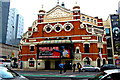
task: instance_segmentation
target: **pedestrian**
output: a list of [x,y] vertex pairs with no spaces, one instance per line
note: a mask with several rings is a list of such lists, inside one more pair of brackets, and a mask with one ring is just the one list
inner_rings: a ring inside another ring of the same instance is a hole
[[77,63],[77,66],[79,73],[81,70],[82,65],[79,63]]
[[64,65],[65,64],[61,63],[59,65],[60,70],[60,74],[62,74],[62,70],[64,69]]
[[64,73],[66,73],[67,69],[67,64],[65,62],[64,67]]
[[76,64],[74,62],[73,67],[73,72],[75,72]]

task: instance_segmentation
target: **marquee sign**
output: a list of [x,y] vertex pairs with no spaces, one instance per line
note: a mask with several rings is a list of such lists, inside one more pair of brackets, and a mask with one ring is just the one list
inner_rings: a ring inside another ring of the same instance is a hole
[[67,45],[62,46],[64,45],[61,46],[57,45],[59,46],[54,45],[56,46],[50,45],[52,46],[39,46],[38,49],[38,53],[37,57],[38,59],[43,58],[60,58],[67,59],[71,58],[72,51],[72,47],[68,47]]

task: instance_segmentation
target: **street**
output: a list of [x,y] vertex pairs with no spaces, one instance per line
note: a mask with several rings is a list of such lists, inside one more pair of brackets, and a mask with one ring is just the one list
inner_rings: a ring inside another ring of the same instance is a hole
[[95,75],[99,73],[100,72],[79,72],[81,73],[77,72],[79,71],[73,72],[70,70],[69,70],[65,73],[59,74],[59,70],[13,70],[15,71],[22,75],[26,77],[30,80],[56,80],[54,79],[61,80],[89,80],[87,79],[95,76]]

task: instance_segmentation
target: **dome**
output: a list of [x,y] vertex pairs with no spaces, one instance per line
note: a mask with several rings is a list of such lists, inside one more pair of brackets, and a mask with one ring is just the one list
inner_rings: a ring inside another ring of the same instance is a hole
[[40,12],[45,13],[45,10],[39,10],[39,13],[42,13]]
[[80,6],[74,6],[73,9],[80,9]]

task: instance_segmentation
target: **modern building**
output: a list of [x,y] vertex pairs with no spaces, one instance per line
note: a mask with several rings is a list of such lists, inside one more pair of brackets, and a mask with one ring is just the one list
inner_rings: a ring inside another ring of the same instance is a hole
[[120,15],[118,14],[110,14],[108,18],[104,23],[104,24],[106,31],[107,46],[108,58],[108,63],[112,63],[118,65],[120,65],[119,61],[120,62],[119,58],[120,60],[120,55],[119,57],[120,53]]
[[4,43],[5,45],[6,41],[6,34],[7,36],[6,32],[7,34],[7,26],[8,20],[9,10],[10,4],[10,0],[0,0],[0,43]]
[[34,22],[32,27],[29,27],[27,32],[24,34],[20,43],[19,59],[21,68],[26,68],[45,69],[59,69],[58,64],[62,62],[67,63],[69,69],[71,69],[71,65],[74,63],[78,64],[79,63],[83,65],[88,64],[96,66],[100,66],[104,64],[108,63],[107,54],[107,47],[104,28],[103,26],[103,22],[101,18],[89,16],[80,12],[80,5],[79,7],[76,3],[75,7],[74,5],[72,10],[65,8],[65,4],[63,2],[62,5],[60,5],[58,4],[47,12],[43,9],[39,10],[38,17],[38,19]]
[[119,15],[120,13],[120,0],[118,3],[118,10],[117,11]]
[[6,40],[7,38],[6,43],[6,44],[13,45],[18,45],[20,42],[21,37],[23,34],[24,23],[24,19],[23,16],[22,16],[19,14],[17,9],[15,8],[11,8],[9,14],[8,24],[7,33]]

